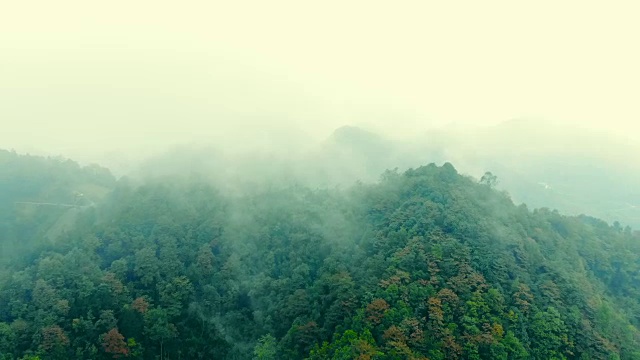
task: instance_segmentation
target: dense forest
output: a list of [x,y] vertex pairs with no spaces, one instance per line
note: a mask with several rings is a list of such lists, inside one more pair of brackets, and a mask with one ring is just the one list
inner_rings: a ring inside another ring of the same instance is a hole
[[[82,167],[70,161],[25,156],[0,152],[0,242],[0,359],[359,359],[640,359],[640,233],[616,222],[611,224],[589,216],[565,216],[554,210],[515,205],[506,192],[496,190],[492,176],[475,179],[458,173],[451,163],[431,164],[403,171],[385,171],[379,181],[342,187],[313,187],[302,184],[273,185],[245,191],[224,191],[203,177],[157,177],[143,181],[114,177],[103,167]],[[73,207],[17,204],[22,202],[65,204]]]

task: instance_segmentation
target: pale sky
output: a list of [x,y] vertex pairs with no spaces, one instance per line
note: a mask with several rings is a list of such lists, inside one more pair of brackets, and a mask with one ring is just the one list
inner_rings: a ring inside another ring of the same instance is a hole
[[537,118],[610,130],[640,139],[640,21],[640,2],[634,1],[265,1],[48,1],[5,1],[0,12],[0,148],[46,149],[68,155],[131,148],[135,145],[154,147],[196,139],[248,142],[265,132],[274,134],[271,140],[327,136],[334,128],[347,124],[365,124],[395,135],[417,134],[431,127],[455,122],[465,124],[494,124],[514,118]]

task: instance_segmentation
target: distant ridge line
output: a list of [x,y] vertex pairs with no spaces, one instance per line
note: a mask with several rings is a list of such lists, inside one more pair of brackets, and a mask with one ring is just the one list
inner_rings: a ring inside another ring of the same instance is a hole
[[79,205],[71,204],[57,203],[37,202],[14,202],[14,204],[21,204],[40,205],[60,206],[63,207],[88,207],[92,205]]

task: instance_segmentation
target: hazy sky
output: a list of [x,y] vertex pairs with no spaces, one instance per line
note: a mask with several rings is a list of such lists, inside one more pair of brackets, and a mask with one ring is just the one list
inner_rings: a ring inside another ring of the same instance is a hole
[[0,147],[22,149],[38,148],[74,154],[142,145],[151,147],[194,139],[221,138],[226,141],[249,142],[267,130],[273,135],[270,140],[326,136],[335,127],[346,124],[368,124],[398,136],[449,123],[493,124],[518,117],[538,118],[610,129],[640,138],[640,53],[638,49],[640,3],[609,1],[251,1],[33,1],[6,1],[0,13]]

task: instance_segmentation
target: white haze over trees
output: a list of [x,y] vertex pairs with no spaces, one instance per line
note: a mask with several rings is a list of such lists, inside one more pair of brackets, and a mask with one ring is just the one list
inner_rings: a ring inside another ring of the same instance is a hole
[[440,359],[640,359],[640,88],[640,53],[635,50],[640,27],[638,2],[533,1],[266,1],[21,1],[0,6],[0,360],[133,359]]
[[[100,6],[79,1],[44,2],[22,1],[6,5],[0,17],[0,120],[0,147],[24,153],[69,157],[83,164],[98,163],[111,169],[117,176],[138,174],[161,163],[165,172],[175,172],[169,163],[194,168],[203,161],[186,163],[179,156],[202,157],[230,176],[273,176],[310,179],[321,185],[375,179],[385,168],[405,168],[432,162],[451,161],[462,171],[477,177],[492,170],[515,200],[577,213],[589,211],[612,220],[640,205],[637,189],[640,109],[637,105],[640,57],[631,45],[640,29],[634,15],[640,6],[633,2],[587,3],[577,1],[524,4],[505,1],[436,3],[411,1],[389,4],[358,1],[305,4],[293,1],[223,3],[191,1],[176,3],[144,2],[115,1]],[[615,189],[615,202],[608,196],[606,206],[597,198]]]

